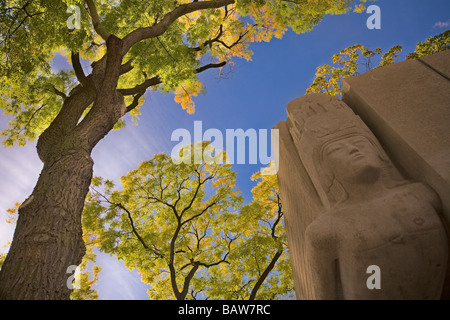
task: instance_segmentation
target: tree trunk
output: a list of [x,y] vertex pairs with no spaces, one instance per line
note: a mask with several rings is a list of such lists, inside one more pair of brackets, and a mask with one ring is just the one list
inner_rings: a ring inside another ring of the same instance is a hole
[[92,176],[93,161],[85,151],[74,151],[55,159],[52,163],[45,164],[36,186],[31,195],[19,208],[19,215],[12,244],[0,273],[0,299],[68,299],[71,291],[67,285],[67,281],[71,274],[66,272],[69,266],[80,264],[85,251],[82,235],[81,222],[81,214]]
[[[123,96],[116,91],[117,83],[120,73],[122,57],[122,40],[111,35],[106,41],[107,49],[106,56],[93,65],[92,75],[85,77],[79,70],[80,84],[64,102],[59,114],[39,138],[37,146],[38,155],[45,164],[31,196],[19,208],[19,215],[11,247],[0,272],[0,299],[70,299],[70,291],[67,280],[73,275],[73,269],[67,268],[79,265],[85,252],[82,236],[81,217],[85,199],[88,192],[93,172],[93,161],[90,155],[95,146],[113,127],[126,111]],[[84,110],[93,103],[92,107],[84,119],[79,121]]]

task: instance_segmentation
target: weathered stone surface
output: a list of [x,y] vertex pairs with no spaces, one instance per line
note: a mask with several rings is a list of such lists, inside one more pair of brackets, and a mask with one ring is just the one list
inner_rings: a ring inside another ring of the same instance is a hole
[[274,127],[279,130],[279,151],[280,155],[276,157],[279,161],[278,166],[278,179],[280,192],[282,195],[284,218],[288,241],[288,247],[292,267],[297,300],[301,300],[310,299],[314,299],[314,293],[312,284],[310,267],[305,255],[305,232],[308,225],[320,215],[319,205],[320,201],[315,189],[309,178],[308,174],[303,166],[297,153],[292,151],[295,147],[286,122],[282,121]]
[[[355,77],[344,79],[343,84],[343,99],[363,120],[378,138],[385,149],[406,177],[430,185],[439,195],[443,205],[442,218],[449,234],[448,222],[450,221],[450,124],[450,50],[416,60],[409,60],[381,68],[375,69]],[[447,278],[443,293],[443,298],[450,299],[450,264],[448,264]]]
[[[448,251],[446,233],[437,213],[440,207],[439,197],[425,184],[405,180],[386,154],[376,138],[362,121],[338,98],[320,94],[315,94],[296,99],[288,105],[288,122],[276,125],[280,130],[280,151],[278,176],[286,221],[290,253],[293,260],[293,269],[299,298],[326,299],[434,299],[440,298],[446,268]],[[381,289],[372,289],[367,286],[367,268],[374,265],[381,269]]]
[[441,74],[444,78],[449,79],[450,79],[450,50],[445,51],[430,55],[419,58],[419,61],[425,63],[428,67]]
[[450,82],[418,61],[410,60],[381,68],[375,69],[356,77],[344,79],[343,84],[343,99],[363,120],[375,134],[396,163],[412,178],[430,184],[441,196],[447,217],[450,221]]

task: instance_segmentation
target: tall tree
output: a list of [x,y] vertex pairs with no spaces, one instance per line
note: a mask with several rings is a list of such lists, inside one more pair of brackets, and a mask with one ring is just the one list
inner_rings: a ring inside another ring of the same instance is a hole
[[[196,75],[206,70],[223,67],[233,56],[250,58],[249,43],[256,41],[268,41],[272,36],[281,37],[288,27],[299,33],[309,30],[320,21],[325,14],[338,14],[346,12],[350,7],[351,0],[301,1],[269,0],[157,0],[153,1],[137,0],[114,1],[110,0],[7,0],[0,2],[0,106],[12,119],[8,128],[3,133],[5,145],[23,145],[28,140],[37,139],[37,152],[43,163],[43,168],[32,194],[22,203],[12,244],[0,272],[0,299],[68,299],[71,293],[66,284],[68,266],[80,264],[86,249],[82,239],[81,218],[85,198],[91,181],[93,164],[91,153],[96,144],[116,126],[120,126],[122,117],[127,114],[136,114],[148,89],[175,93],[176,98],[188,111],[193,112],[193,97],[203,89]],[[60,52],[69,57],[72,69],[54,73],[50,66],[55,52]],[[80,58],[88,60],[90,67],[83,69]],[[67,13],[67,5],[73,5],[73,13]]]
[[[141,275],[143,281],[152,285],[148,292],[151,299],[179,299],[196,298],[198,294],[209,295],[203,279],[208,278],[209,269],[220,269],[222,265],[230,263],[229,257],[235,246],[235,242],[239,237],[239,227],[236,223],[238,210],[243,200],[235,186],[235,172],[231,170],[231,164],[183,163],[175,164],[170,157],[164,154],[158,154],[148,161],[142,162],[139,167],[121,178],[123,191],[114,190],[112,181],[105,181],[101,186],[100,179],[95,179],[93,190],[89,195],[83,219],[84,229],[92,233],[91,241],[95,241],[102,251],[113,254],[119,259],[124,260],[127,267],[131,269],[136,268]],[[104,193],[97,190],[103,186]]]
[[[88,196],[83,217],[83,229],[90,234],[88,242],[97,244],[103,252],[112,254],[124,261],[128,268],[138,270],[144,282],[151,286],[148,292],[150,299],[273,299],[290,297],[293,290],[293,279],[286,248],[286,237],[283,225],[283,215],[276,175],[262,175],[258,172],[252,176],[252,180],[261,180],[253,190],[253,202],[241,207],[242,199],[235,187],[235,174],[229,164],[174,164],[166,154],[159,154],[121,178],[123,188],[118,192],[111,181],[95,178]],[[90,283],[85,282],[85,292]]]

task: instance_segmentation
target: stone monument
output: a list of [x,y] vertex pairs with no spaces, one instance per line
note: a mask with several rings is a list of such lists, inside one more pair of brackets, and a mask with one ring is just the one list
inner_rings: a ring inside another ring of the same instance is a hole
[[[450,56],[450,49],[438,53],[411,60],[407,60],[380,68],[375,69],[357,76],[343,79],[342,92],[342,99],[364,122],[377,137],[394,162],[406,177],[428,184],[439,195],[443,208],[441,218],[445,225],[448,234],[450,234]],[[450,261],[447,261],[447,277],[444,287],[442,299],[450,299]]]
[[[440,198],[427,184],[405,178],[391,160],[375,136],[360,118],[341,99],[323,94],[312,94],[294,100],[287,106],[288,120],[277,124],[280,138],[278,172],[279,185],[285,213],[285,222],[297,296],[300,299],[440,299],[442,292],[447,269],[448,251],[448,239],[440,214],[442,210]],[[371,287],[368,282],[370,268],[378,270],[378,287]]]

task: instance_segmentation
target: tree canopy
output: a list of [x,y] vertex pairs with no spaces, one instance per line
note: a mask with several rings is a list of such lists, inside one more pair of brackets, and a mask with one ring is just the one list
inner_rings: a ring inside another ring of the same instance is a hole
[[[399,44],[392,47],[387,51],[383,53],[382,49],[378,47],[373,51],[361,44],[355,44],[344,49],[332,56],[332,64],[327,64],[317,67],[316,72],[316,77],[311,85],[305,93],[326,93],[330,95],[341,95],[341,84],[343,78],[357,75],[375,68],[382,67],[394,63],[400,56],[402,48]],[[427,38],[422,42],[418,42],[414,51],[406,55],[406,59],[416,59],[428,55],[450,49],[450,29],[440,34]]]
[[[95,178],[86,203],[83,218],[83,230],[88,236],[85,242],[95,244],[104,252],[109,253],[124,261],[129,269],[137,269],[143,281],[151,286],[148,293],[150,299],[251,299],[260,298],[271,299],[288,295],[293,289],[292,277],[282,225],[282,209],[275,176],[262,176],[256,173],[253,178],[262,180],[253,190],[254,200],[242,208],[243,200],[235,186],[236,175],[229,164],[204,163],[200,164],[174,163],[170,157],[164,154],[158,154],[121,178],[122,190],[118,190],[111,181]],[[88,276],[82,272],[82,288],[89,293],[92,282],[86,283]],[[83,268],[93,257],[86,256]],[[86,298],[82,292],[72,298]]]
[[[111,34],[123,40],[121,73],[117,86],[118,90],[125,98],[127,113],[135,117],[144,101],[144,94],[148,88],[165,92],[174,92],[176,101],[189,112],[194,112],[193,98],[204,90],[197,73],[213,68],[219,68],[231,63],[233,57],[250,59],[252,53],[248,44],[258,41],[268,41],[273,37],[281,37],[289,27],[296,32],[308,32],[327,14],[342,14],[350,9],[351,0],[314,1],[258,0],[212,0],[206,1],[174,0],[157,0],[153,1],[133,0],[118,1],[104,0],[73,0],[57,1],[7,0],[0,3],[0,106],[12,119],[8,128],[1,132],[6,146],[23,145],[28,141],[36,139],[55,118],[60,111],[65,100],[72,95],[79,84],[89,85],[93,65],[105,58],[107,47],[106,40]],[[73,68],[56,72],[52,68],[52,59],[57,52],[66,56]],[[69,29],[67,23],[72,14],[66,11],[71,4],[80,8],[80,28]],[[78,123],[89,110],[92,99],[75,119]],[[122,119],[116,124],[116,128],[122,127],[124,123]]]

